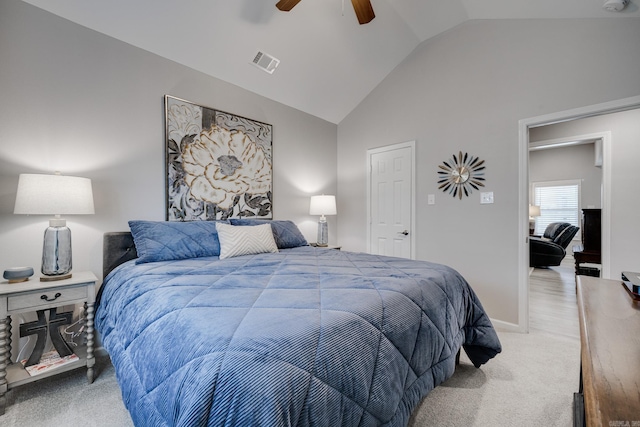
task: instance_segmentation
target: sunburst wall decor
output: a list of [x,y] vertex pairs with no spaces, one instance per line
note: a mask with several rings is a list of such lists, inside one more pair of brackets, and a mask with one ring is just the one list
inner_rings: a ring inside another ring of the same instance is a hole
[[460,151],[456,157],[456,153],[449,159],[439,166],[440,170],[438,172],[439,177],[438,181],[439,187],[443,192],[447,192],[453,196],[462,199],[463,194],[468,197],[472,193],[472,189],[479,190],[479,187],[484,187],[484,165],[485,161],[473,156],[469,155]]

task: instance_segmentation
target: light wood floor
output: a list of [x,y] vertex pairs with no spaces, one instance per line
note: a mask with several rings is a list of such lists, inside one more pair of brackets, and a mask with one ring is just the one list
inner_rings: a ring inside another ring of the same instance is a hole
[[575,286],[574,261],[570,252],[565,258],[560,266],[547,268],[534,268],[529,277],[529,305],[530,321],[529,326],[531,331],[557,335],[573,339],[579,340],[579,323]]

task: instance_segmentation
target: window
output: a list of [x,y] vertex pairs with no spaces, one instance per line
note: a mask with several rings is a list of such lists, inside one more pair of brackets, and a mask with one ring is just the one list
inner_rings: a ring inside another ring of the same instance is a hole
[[535,218],[535,235],[542,235],[549,224],[556,222],[566,222],[579,227],[580,225],[580,181],[575,180],[573,181],[563,181],[553,182],[533,183],[533,194],[534,204],[540,207],[541,216]]

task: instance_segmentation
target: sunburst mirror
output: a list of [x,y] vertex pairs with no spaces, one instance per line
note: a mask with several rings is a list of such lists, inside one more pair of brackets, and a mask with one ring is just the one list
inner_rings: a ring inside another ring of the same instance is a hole
[[443,192],[451,194],[455,198],[462,199],[463,194],[468,197],[472,193],[472,189],[479,190],[479,187],[484,187],[484,165],[485,161],[460,151],[456,157],[455,153],[451,158],[439,165],[440,170],[438,171],[439,177],[438,181],[439,187]]

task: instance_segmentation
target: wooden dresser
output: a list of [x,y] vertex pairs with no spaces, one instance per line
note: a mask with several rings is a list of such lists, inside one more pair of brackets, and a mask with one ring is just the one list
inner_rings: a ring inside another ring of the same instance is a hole
[[[580,391],[574,400],[576,407],[575,426],[616,426],[627,427],[640,426],[640,302],[633,301],[620,281],[603,279],[586,276],[576,276],[579,312],[581,343],[581,368]],[[581,421],[580,415],[585,416]]]
[[601,209],[582,209],[581,234],[581,244],[573,247],[573,254],[575,261],[575,275],[585,274],[599,276],[599,269],[593,269],[583,268],[579,265],[583,263],[601,264]]

